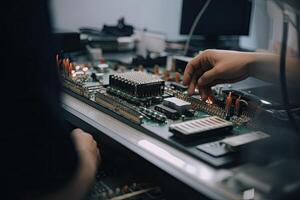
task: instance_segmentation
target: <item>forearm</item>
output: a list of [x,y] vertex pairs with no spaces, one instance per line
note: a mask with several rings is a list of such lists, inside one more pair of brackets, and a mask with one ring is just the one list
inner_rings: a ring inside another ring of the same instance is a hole
[[[279,64],[280,60],[280,56],[276,54],[266,53],[250,53],[249,60],[249,66],[250,76],[252,76],[268,81],[272,82],[279,83],[280,72],[280,68]],[[300,65],[299,60],[296,58],[287,57],[286,62],[286,72],[288,79],[289,84],[293,87],[297,86],[298,85],[299,87]]]
[[249,56],[249,72],[250,76],[256,77],[260,79],[275,82],[277,82],[279,77],[279,56],[274,54],[268,53],[250,53]]

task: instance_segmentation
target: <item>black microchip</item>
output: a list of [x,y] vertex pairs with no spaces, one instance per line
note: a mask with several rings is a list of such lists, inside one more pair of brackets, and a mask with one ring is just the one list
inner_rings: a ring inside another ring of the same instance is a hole
[[154,109],[166,115],[167,117],[168,118],[174,120],[175,120],[179,119],[180,115],[179,114],[176,110],[170,108],[163,105],[158,105],[154,107]]
[[174,82],[172,82],[171,84],[171,88],[172,87],[176,90],[181,91],[184,92],[182,91],[187,91],[188,87],[178,83]]

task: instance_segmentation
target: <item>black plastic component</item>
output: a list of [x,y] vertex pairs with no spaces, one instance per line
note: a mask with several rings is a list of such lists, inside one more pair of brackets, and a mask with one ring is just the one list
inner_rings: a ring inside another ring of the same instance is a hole
[[168,129],[175,134],[173,135],[179,139],[186,140],[186,141],[191,140],[205,138],[218,136],[225,135],[229,134],[233,127],[233,124],[230,122],[215,116],[212,117],[208,117],[200,119],[183,122],[175,124],[171,124]]
[[172,82],[171,84],[171,88],[172,87],[176,90],[181,91],[184,92],[182,91],[187,91],[188,87],[178,83],[174,82]]
[[175,110],[167,107],[163,105],[158,105],[154,107],[155,110],[160,112],[166,115],[167,117],[168,118],[174,120],[176,120],[180,118],[180,117],[179,113]]

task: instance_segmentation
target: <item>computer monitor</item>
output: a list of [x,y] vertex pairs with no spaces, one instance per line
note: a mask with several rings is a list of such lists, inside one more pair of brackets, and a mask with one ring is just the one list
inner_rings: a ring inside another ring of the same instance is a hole
[[[194,35],[213,36],[219,36],[228,35],[232,36],[249,35],[249,30],[250,22],[252,6],[252,1],[248,0],[212,0],[198,23],[194,32]],[[207,0],[183,0],[182,8],[181,23],[180,34],[184,35],[188,34],[195,19]]]
[[[238,36],[249,35],[250,23],[251,20],[252,2],[251,0],[212,0],[211,2],[203,14],[196,27],[193,36],[203,36],[204,40],[200,40],[203,43],[199,44],[199,40],[193,41],[198,44],[195,46],[201,46],[201,48],[213,48],[234,49],[238,49],[239,44],[238,40],[239,40]],[[188,35],[193,24],[195,19],[205,4],[207,0],[183,0],[182,7],[181,23],[180,32],[181,35]]]

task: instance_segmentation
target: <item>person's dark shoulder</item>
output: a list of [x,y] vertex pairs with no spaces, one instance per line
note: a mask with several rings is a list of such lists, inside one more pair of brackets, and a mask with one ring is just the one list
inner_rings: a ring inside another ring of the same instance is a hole
[[[3,69],[1,76],[2,94],[0,100],[2,107],[2,113],[4,117],[1,124],[2,130],[0,134],[0,153],[2,161],[0,168],[1,183],[5,183],[5,191],[10,191],[14,190],[14,196],[26,192],[41,193],[58,189],[68,182],[76,171],[78,162],[76,150],[70,135],[64,128],[62,124],[62,110],[60,104],[60,86],[58,78],[51,45],[53,44],[51,36],[51,28],[47,2],[37,0],[19,1],[11,0],[5,8],[6,18],[1,18],[1,25],[4,34],[2,38],[2,61]],[[17,188],[16,185],[22,186]]]

